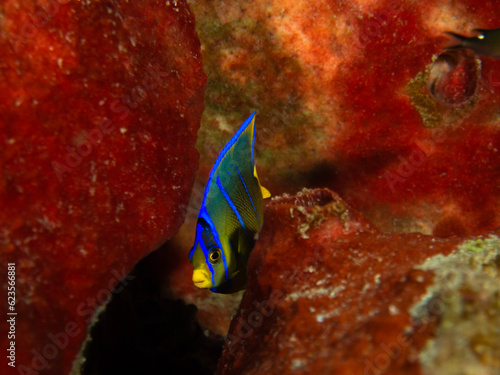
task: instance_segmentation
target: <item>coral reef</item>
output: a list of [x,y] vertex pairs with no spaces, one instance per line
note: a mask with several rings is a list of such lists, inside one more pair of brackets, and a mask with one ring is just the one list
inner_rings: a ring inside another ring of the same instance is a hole
[[243,119],[256,109],[256,155],[261,182],[275,194],[294,194],[303,187],[328,187],[372,220],[381,231],[416,232],[440,235],[480,235],[500,225],[498,190],[500,178],[500,136],[498,130],[498,102],[500,98],[500,59],[474,56],[471,51],[442,52],[449,43],[446,30],[468,35],[475,28],[497,28],[500,9],[489,2],[478,4],[467,1],[371,1],[261,2],[202,0],[193,3],[208,77],[206,111],[196,146],[206,158],[201,162],[199,180],[205,181],[218,152]]
[[[185,255],[193,242],[195,220],[209,172],[220,150],[245,118],[256,109],[256,160],[261,181],[275,196],[286,193],[293,195],[304,187],[327,187],[340,195],[343,200],[367,217],[381,233],[421,233],[435,236],[436,241],[456,235],[463,241],[470,236],[485,234],[499,226],[500,143],[498,102],[500,98],[500,59],[475,56],[471,51],[447,52],[443,49],[448,43],[446,30],[468,35],[473,28],[495,28],[500,10],[489,2],[478,4],[468,0],[431,2],[389,1],[245,2],[201,1],[191,3],[197,22],[208,80],[205,113],[197,142],[202,158],[188,212],[188,219],[171,246],[181,254],[175,258],[181,263],[164,277],[164,293],[198,305],[200,324],[224,335],[238,300],[223,299],[194,290],[189,279],[190,266]],[[289,235],[315,240],[306,219],[300,228],[291,230]],[[322,221],[309,211],[310,223]],[[293,208],[294,215],[301,215],[302,208]],[[447,253],[459,242],[451,240]],[[277,257],[275,266],[279,269],[282,258]],[[386,261],[385,254],[380,254],[381,263]]]
[[[0,164],[2,168],[0,183],[0,279],[5,292],[7,279],[7,262],[16,263],[16,371],[27,373],[54,374],[68,373],[86,335],[87,326],[98,306],[104,304],[112,293],[130,282],[127,275],[137,261],[175,234],[184,217],[199,157],[194,145],[204,105],[203,101],[206,78],[201,65],[200,43],[194,27],[194,18],[185,1],[165,2],[149,0],[139,4],[110,1],[27,1],[7,0],[0,5],[0,143]],[[6,325],[0,326],[1,348],[8,348]]]
[[[447,51],[447,30],[469,36],[471,29],[499,28],[500,9],[495,2],[362,0],[280,1],[199,0],[187,1],[146,2],[5,0],[0,6],[0,166],[0,261],[17,263],[17,370],[49,374],[68,373],[77,354],[72,373],[82,373],[195,371],[212,374],[221,350],[222,336],[228,335],[217,369],[218,374],[470,374],[499,372],[499,307],[500,147],[500,59],[478,56],[469,50]],[[265,204],[264,226],[248,264],[249,290],[235,295],[222,296],[194,288],[187,254],[194,241],[194,228],[207,177],[219,152],[245,118],[257,110],[255,154],[260,180],[276,197]],[[129,274],[135,263],[177,233],[174,237]],[[80,347],[92,318],[95,322],[84,350]],[[0,347],[5,347],[6,326],[0,324]],[[108,310],[96,318],[95,314],[112,295]],[[205,113],[198,133],[206,87]],[[136,354],[143,355],[147,364],[142,367]],[[195,179],[198,154],[203,156]],[[2,268],[0,278],[5,283],[7,270]]]
[[358,1],[278,2],[206,1],[192,2],[203,52],[203,64],[208,77],[205,112],[197,141],[197,148],[203,156],[188,209],[187,220],[170,246],[179,264],[164,275],[164,296],[183,299],[198,306],[200,323],[221,335],[225,333],[239,299],[221,298],[194,290],[189,276],[191,268],[185,255],[193,243],[196,218],[210,170],[220,150],[245,118],[256,109],[256,161],[261,182],[275,195],[295,193],[305,187],[328,187],[368,218],[381,232],[420,233],[443,237],[456,235],[464,237],[485,234],[499,226],[500,139],[497,104],[500,99],[500,60],[475,56],[471,51],[447,52],[443,49],[448,43],[446,30],[464,34],[475,28],[495,28],[500,10],[489,2],[478,4],[467,1],[414,2],[404,1]]
[[500,239],[494,235],[464,242],[450,256],[437,255],[426,260],[418,269],[434,271],[435,277],[425,296],[411,311],[413,319],[417,321],[426,321],[437,316],[439,320],[434,337],[428,341],[419,356],[424,372],[430,374],[492,374],[500,372]]
[[325,190],[305,190],[293,197],[276,198],[268,206],[264,227],[249,262],[249,287],[232,322],[217,374],[415,374],[428,373],[459,374],[454,367],[460,363],[466,374],[481,373],[492,374],[500,370],[498,359],[498,291],[499,239],[494,236],[463,243],[458,237],[444,239],[418,234],[381,234],[335,194]]

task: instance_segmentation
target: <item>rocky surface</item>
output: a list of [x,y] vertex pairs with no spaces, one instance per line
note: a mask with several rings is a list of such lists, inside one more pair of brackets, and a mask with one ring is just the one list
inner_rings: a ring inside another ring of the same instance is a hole
[[[137,261],[175,234],[184,217],[198,162],[198,154],[194,146],[202,112],[206,77],[202,69],[199,39],[194,28],[194,18],[184,1],[164,2],[149,0],[140,4],[111,1],[12,1],[0,4],[0,163],[2,171],[0,179],[0,277],[3,292],[6,296],[7,262],[16,263],[16,364],[18,373],[58,374],[69,373],[96,308],[105,303],[113,290],[120,291],[129,281],[126,276]],[[7,326],[0,326],[0,348],[8,349]],[[1,305],[8,308],[4,297]]]
[[[479,234],[484,242],[498,224],[499,143],[497,106],[499,92],[498,59],[479,58],[468,51],[449,53],[442,49],[449,43],[443,32],[451,30],[468,36],[473,28],[495,28],[497,9],[488,3],[478,5],[467,1],[415,2],[372,1],[342,2],[224,2],[192,1],[208,79],[205,115],[196,146],[203,155],[184,227],[157,260],[162,275],[163,297],[178,298],[196,304],[201,325],[224,336],[231,324],[225,351],[219,366],[219,373],[354,373],[417,373],[439,371],[437,364],[447,358],[443,372],[456,366],[457,360],[446,354],[452,340],[446,313],[455,306],[469,306],[461,283],[457,288],[460,298],[435,312],[433,293],[435,272],[423,268],[428,258],[448,256]],[[210,169],[221,149],[245,118],[256,109],[256,159],[261,182],[276,196],[295,193],[303,187],[327,187],[339,194],[321,204],[316,197],[309,203],[279,200],[271,204],[264,221],[273,221],[262,236],[264,251],[252,258],[253,280],[234,319],[240,296],[220,296],[195,289],[191,282],[191,267],[185,255],[193,242],[196,217]],[[459,353],[470,359],[471,369],[495,369],[493,335],[462,342]],[[275,220],[276,205],[285,204],[297,216]],[[330,202],[343,202],[350,215],[337,221],[338,206]],[[453,315],[454,323],[464,321],[461,333],[472,326],[465,316]],[[484,305],[496,304],[493,289],[488,286]],[[313,244],[326,253],[303,255]],[[483,318],[485,307],[473,301],[471,305]],[[495,319],[480,318],[490,331]],[[344,229],[343,221],[354,225],[353,229]]]
[[383,233],[421,233],[443,238],[455,235],[465,238],[488,233],[499,226],[500,146],[497,104],[500,98],[500,59],[476,56],[471,51],[447,52],[443,49],[452,43],[444,33],[448,30],[471,37],[473,28],[498,28],[499,8],[490,2],[454,1],[373,1],[259,2],[202,0],[191,3],[202,45],[203,62],[208,78],[205,113],[197,142],[202,158],[188,213],[192,216],[175,241],[180,265],[165,282],[165,292],[185,298],[200,307],[199,315],[204,325],[220,333],[225,332],[235,304],[193,289],[189,278],[190,266],[185,256],[193,242],[195,220],[211,167],[221,149],[248,115],[256,110],[256,160],[261,182],[276,196],[286,193],[294,195],[304,187],[315,188],[327,187],[368,218]]
[[305,190],[295,196],[275,198],[268,206],[264,227],[249,262],[249,288],[244,295],[237,315],[233,318],[222,357],[218,367],[218,374],[395,374],[494,374],[500,371],[498,338],[500,239],[498,230],[489,236],[468,241],[455,237],[444,239],[418,234],[381,234],[335,194],[327,190]]
[[[140,302],[134,309],[120,298],[103,319],[110,325],[95,328],[94,354],[86,369],[89,373],[107,371],[122,350],[102,352],[120,314],[137,318],[136,326],[171,331],[169,337],[121,332],[130,344],[158,350],[148,354],[152,371],[177,338],[187,351],[168,358],[175,367],[188,357],[200,372],[211,371],[215,361],[197,361],[204,356],[218,356],[219,336],[229,332],[218,372],[222,374],[262,373],[465,374],[498,373],[498,250],[500,159],[497,103],[500,99],[500,59],[479,57],[468,51],[446,52],[446,30],[469,36],[473,28],[497,28],[500,9],[494,2],[360,0],[356,1],[278,2],[203,0],[190,3],[201,42],[201,55],[192,17],[183,0],[116,6],[116,1],[9,2],[1,4],[0,65],[0,109],[2,181],[0,185],[0,261],[17,263],[19,328],[24,351],[18,350],[18,363],[46,374],[68,372],[96,307],[104,303],[120,278],[116,291],[126,292],[134,283],[125,276],[135,263],[176,231],[187,209],[188,220],[176,237],[150,258],[145,274],[155,273],[156,290],[150,299],[133,293],[148,293],[136,287],[130,298]],[[268,204],[263,232],[249,264],[250,286],[238,308],[241,295],[221,296],[194,288],[187,254],[193,242],[196,217],[210,169],[223,146],[252,111],[256,110],[256,159],[261,182],[278,198]],[[196,145],[202,156],[190,203],[186,206],[198,154],[192,148],[201,114],[205,81],[200,56],[208,76],[205,114]],[[202,331],[198,330],[193,308],[171,300],[179,299],[196,304]],[[187,329],[185,337],[168,324],[171,318]],[[139,369],[129,356],[122,369]],[[304,187],[329,189],[295,193]]]
[[389,0],[261,2],[193,1],[208,80],[205,114],[197,143],[199,151],[206,156],[200,166],[200,181],[204,183],[219,151],[249,113],[256,111],[256,155],[261,182],[275,195],[285,193],[294,194],[304,187],[328,187],[369,218],[381,231],[418,232],[442,236],[483,234],[499,226],[500,138],[498,127],[498,102],[500,98],[500,59],[477,57],[470,52],[457,52],[455,56],[442,56],[443,48],[451,43],[444,32],[451,31],[470,36],[474,28],[497,28],[500,9],[490,2],[474,3],[468,0],[452,1],[397,1]]

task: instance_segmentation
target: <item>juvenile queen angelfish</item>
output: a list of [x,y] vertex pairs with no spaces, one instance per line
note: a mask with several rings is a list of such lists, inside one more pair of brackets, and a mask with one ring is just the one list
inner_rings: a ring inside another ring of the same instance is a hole
[[200,288],[209,288],[212,292],[221,293],[233,293],[246,288],[246,271],[247,261],[255,241],[254,237],[261,229],[263,222],[263,199],[269,197],[270,193],[260,185],[255,166],[254,155],[255,131],[254,133],[255,113],[253,113],[242,125],[219,155],[211,171],[204,195],[197,222],[195,243],[189,255],[190,261],[194,268],[192,280],[195,285]]

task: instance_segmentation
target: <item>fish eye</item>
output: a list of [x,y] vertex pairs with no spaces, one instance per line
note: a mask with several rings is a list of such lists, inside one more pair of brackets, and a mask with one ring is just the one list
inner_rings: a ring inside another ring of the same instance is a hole
[[217,263],[221,258],[221,250],[217,248],[215,249],[210,251],[208,255],[209,259],[209,261],[213,264]]

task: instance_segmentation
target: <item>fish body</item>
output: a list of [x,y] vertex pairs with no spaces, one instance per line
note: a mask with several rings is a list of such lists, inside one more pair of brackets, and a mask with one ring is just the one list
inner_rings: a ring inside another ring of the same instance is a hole
[[472,37],[467,37],[451,32],[447,32],[448,35],[458,40],[459,44],[448,47],[446,49],[452,49],[465,48],[473,50],[477,55],[500,58],[500,28],[489,30],[479,29],[473,30],[479,33],[479,35]]
[[264,188],[260,184],[256,171],[254,159],[255,128],[255,113],[253,113],[242,125],[221,152],[212,169],[205,191],[197,222],[195,243],[189,254],[190,260],[193,266],[193,283],[200,288],[207,288],[216,293],[232,293],[246,288],[246,265],[255,241],[255,234],[259,232],[263,223],[263,199],[269,197],[270,193]]

